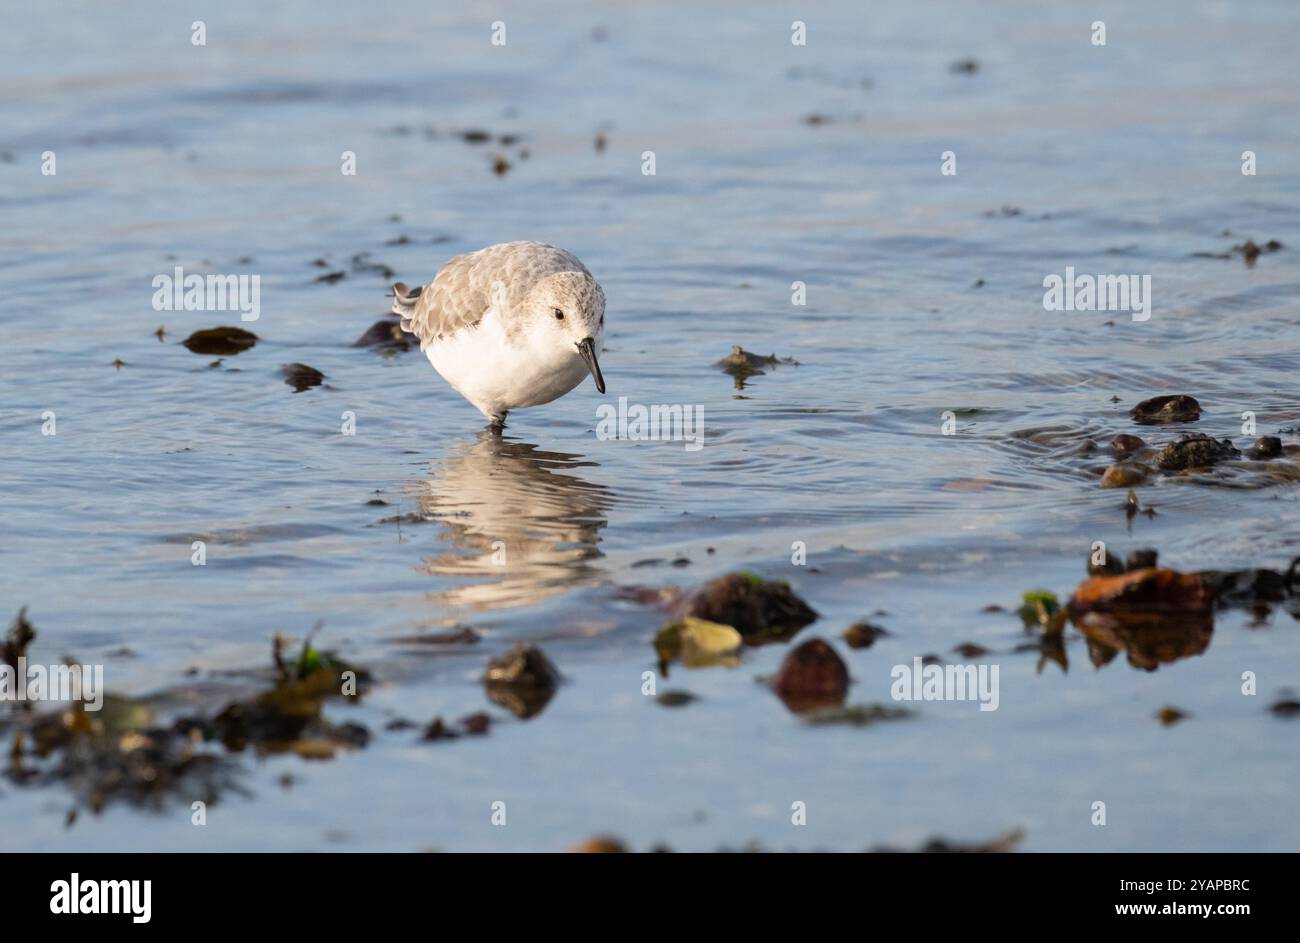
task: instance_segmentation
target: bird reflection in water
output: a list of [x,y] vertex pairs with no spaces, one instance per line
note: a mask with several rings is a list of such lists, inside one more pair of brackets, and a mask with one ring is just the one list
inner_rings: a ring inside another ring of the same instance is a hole
[[569,472],[599,465],[578,455],[549,451],[484,430],[475,441],[451,448],[433,477],[423,482],[417,499],[422,516],[444,523],[447,552],[425,559],[420,569],[433,575],[482,579],[441,592],[439,601],[449,605],[491,609],[526,605],[598,580],[599,532],[605,526],[612,499],[608,488]]

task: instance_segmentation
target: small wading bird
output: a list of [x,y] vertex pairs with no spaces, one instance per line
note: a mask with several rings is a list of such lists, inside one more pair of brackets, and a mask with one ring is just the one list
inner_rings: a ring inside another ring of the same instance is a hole
[[402,329],[417,336],[423,351],[439,374],[499,430],[504,424],[508,410],[546,404],[571,391],[590,373],[600,393],[606,392],[597,356],[603,337],[605,298],[601,287],[577,257],[562,249],[537,242],[521,241],[496,245],[450,259],[427,286],[411,288],[400,282],[393,286],[393,312],[400,316]]

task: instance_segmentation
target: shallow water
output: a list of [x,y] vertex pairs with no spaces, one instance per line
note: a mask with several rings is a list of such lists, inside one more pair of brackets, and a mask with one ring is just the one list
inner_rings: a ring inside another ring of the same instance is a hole
[[[1095,540],[1120,553],[1151,545],[1176,569],[1283,567],[1300,552],[1296,488],[1245,470],[1222,488],[1160,478],[1138,491],[1157,516],[1125,517],[1122,492],[1098,487],[1112,435],[1127,431],[1164,443],[1176,432],[1132,425],[1127,410],[1149,395],[1191,393],[1206,409],[1195,429],[1245,445],[1240,414],[1253,410],[1262,435],[1300,426],[1294,378],[1300,366],[1300,150],[1294,46],[1300,11],[1293,3],[1093,5],[1084,13],[1033,4],[820,5],[808,13],[809,47],[790,46],[787,9],[760,3],[567,6],[387,4],[382,17],[348,4],[223,4],[201,49],[167,4],[51,4],[0,13],[0,308],[5,354],[0,380],[0,619],[26,605],[39,634],[32,657],[103,663],[112,689],[140,695],[265,668],[273,634],[301,636],[321,620],[320,644],[374,670],[378,684],[359,707],[330,709],[373,730],[370,746],[330,762],[244,758],[245,798],[230,796],[196,829],[186,802],[156,814],[116,805],[65,828],[67,792],[0,785],[4,849],[559,849],[601,832],[635,846],[856,849],[939,834],[971,841],[1023,826],[1028,850],[1297,849],[1295,725],[1266,711],[1286,686],[1300,687],[1300,624],[1280,609],[1255,628],[1248,613],[1220,613],[1208,651],[1143,673],[1119,658],[1097,671],[1071,629],[1068,673],[1016,649],[1027,637],[1010,608],[1039,586],[1068,596]],[[414,351],[389,357],[350,345],[384,310],[388,279],[350,264],[361,252],[417,285],[453,254],[520,237],[557,243],[583,258],[608,294],[604,399],[588,383],[551,406],[514,414],[501,441]],[[863,728],[806,726],[754,679],[774,673],[788,646],[748,649],[738,669],[675,670],[660,684],[701,698],[672,711],[640,693],[662,613],[622,599],[620,586],[686,586],[739,568],[791,582],[822,616],[799,636],[830,638],[851,667],[851,703],[888,702],[891,667],[975,641],[1001,669],[1000,709],[927,702],[908,720]],[[153,311],[153,276],[185,270],[261,275],[260,343],[214,368],[179,342],[236,314]],[[485,660],[521,638],[541,643],[567,680],[542,715],[522,723],[487,703],[480,680]],[[1070,264],[1080,272],[1152,274],[1153,316],[1043,310],[1042,279]],[[706,445],[599,440],[595,407],[617,399],[704,406]],[[501,721],[487,737],[431,744],[384,724],[488,709]],[[736,386],[714,363],[735,345],[797,359]],[[1200,257],[1248,238],[1285,245],[1254,264]],[[467,624],[483,634],[479,644],[442,647],[393,641]],[[866,616],[894,635],[851,652],[838,633]],[[321,369],[327,385],[295,394],[277,372],[288,361]],[[457,131],[520,135],[519,145],[467,145]],[[1153,718],[1168,703],[1193,715],[1170,729]],[[1092,19],[1107,21],[1107,47],[1087,42]],[[1242,150],[1258,153],[1258,176],[1240,174]],[[191,541],[207,541],[207,566],[191,566]],[[494,19],[507,22],[507,46],[488,44]],[[1241,695],[1242,671],[1258,672],[1259,695]],[[957,153],[957,176],[939,175],[942,151]],[[948,71],[967,55],[982,64],[973,76]],[[44,150],[57,153],[57,176],[39,174]],[[791,306],[791,282],[807,283],[807,305]],[[508,825],[490,825],[494,801],[507,802]],[[357,154],[357,175],[339,173],[343,150]],[[1096,800],[1107,802],[1109,825],[1090,824]],[[944,411],[957,410],[957,435],[941,435]],[[57,414],[57,436],[40,435],[44,411]],[[807,803],[807,825],[790,825],[794,801]],[[791,565],[793,542],[807,545],[807,567]]]

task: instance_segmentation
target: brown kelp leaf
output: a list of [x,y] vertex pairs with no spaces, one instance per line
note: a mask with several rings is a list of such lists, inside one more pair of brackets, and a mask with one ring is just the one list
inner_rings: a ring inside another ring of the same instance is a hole
[[233,356],[253,347],[259,338],[253,333],[236,327],[217,327],[193,332],[183,343],[192,353],[204,355]]
[[790,589],[789,584],[783,581],[767,581],[747,572],[722,575],[685,597],[682,614],[733,627],[740,633],[747,645],[760,645],[776,641],[786,641],[817,618],[817,613]]
[[772,689],[792,711],[799,713],[821,708],[838,706],[843,703],[848,691],[849,677],[846,664],[827,642],[819,638],[813,638],[802,643],[787,654],[772,682]]
[[1132,667],[1153,671],[1161,664],[1202,653],[1208,647],[1213,629],[1213,594],[1199,573],[1184,574],[1165,568],[1148,567],[1134,570],[1120,576],[1094,576],[1080,584],[1068,605],[1071,621],[1089,641],[1090,656],[1097,667],[1107,663],[1120,651],[1126,651]]
[[1205,611],[1212,605],[1212,596],[1199,573],[1184,574],[1170,569],[1157,567],[1142,567],[1119,576],[1097,576],[1087,579],[1077,587],[1068,605],[1071,618],[1093,612],[1107,612],[1121,610],[1159,612]]
[[538,715],[553,697],[560,680],[559,672],[538,646],[517,642],[509,651],[489,661],[484,679],[488,698],[520,718],[525,719]]
[[320,371],[307,365],[297,362],[282,365],[281,372],[287,384],[293,387],[295,392],[302,392],[313,387],[318,386],[324,381],[325,377]]
[[1167,395],[1148,399],[1138,403],[1129,413],[1138,424],[1158,424],[1193,421],[1200,419],[1201,409],[1199,402],[1191,396],[1183,395]]

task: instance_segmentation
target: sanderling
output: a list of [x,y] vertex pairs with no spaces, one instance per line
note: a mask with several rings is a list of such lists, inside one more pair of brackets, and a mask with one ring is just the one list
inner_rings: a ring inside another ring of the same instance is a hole
[[400,282],[393,286],[393,311],[400,316],[402,329],[417,336],[425,353],[438,373],[497,427],[503,426],[508,410],[548,403],[576,388],[589,370],[600,393],[606,389],[596,356],[603,336],[605,298],[601,287],[575,255],[556,247],[527,240],[496,245],[450,259],[428,285],[412,289]]

